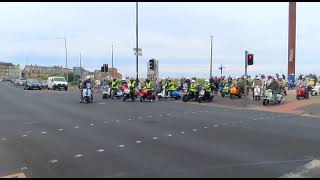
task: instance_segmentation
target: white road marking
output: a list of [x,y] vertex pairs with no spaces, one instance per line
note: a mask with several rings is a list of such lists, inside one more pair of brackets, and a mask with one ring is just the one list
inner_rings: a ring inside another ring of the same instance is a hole
[[143,141],[136,141],[136,143],[141,143]]
[[107,103],[101,102],[99,103],[98,104],[102,105]]
[[98,149],[97,152],[104,152],[104,149]]
[[207,128],[209,127],[202,127],[206,129]]
[[1,141],[6,141],[8,139],[6,138],[2,138]]
[[198,130],[196,129],[192,129],[193,132],[194,130],[194,132]]
[[82,154],[78,154],[73,157],[75,158],[79,158],[85,156]]
[[126,146],[124,145],[118,145],[118,147],[122,148]]
[[220,126],[216,124],[217,125],[212,125],[212,126],[216,127]]
[[171,135],[173,134],[168,134],[169,137],[173,136]]
[[63,131],[63,129],[59,129],[59,131]]
[[29,168],[25,166],[23,167],[21,167],[20,170],[23,170],[21,171],[26,170]]
[[129,118],[128,121],[132,120],[133,119]]
[[171,116],[171,114],[167,114],[167,116]]
[[91,122],[90,126],[94,126],[93,122],[92,124]]
[[154,140],[157,140],[159,138],[157,137],[153,137]]
[[152,118],[152,116],[147,116],[150,118]]
[[48,133],[44,131],[40,133],[45,134]]
[[53,163],[51,164],[56,163],[59,161],[55,159],[54,160],[50,160],[49,163]]
[[195,112],[190,112],[193,114],[195,114]]
[[115,120],[116,123],[119,123],[121,121],[119,120]]
[[162,116],[164,115],[160,115],[158,116]]
[[73,127],[77,129],[80,127],[78,126]]
[[104,122],[104,124],[107,124],[109,122]]
[[27,137],[29,135],[23,135],[20,137]]
[[181,132],[181,134],[184,134],[184,132]]

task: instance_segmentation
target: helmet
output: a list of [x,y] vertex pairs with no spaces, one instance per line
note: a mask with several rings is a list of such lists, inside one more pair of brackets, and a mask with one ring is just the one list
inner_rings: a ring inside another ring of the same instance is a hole
[[206,79],[205,82],[208,83],[209,81],[210,80]]
[[262,78],[258,77],[255,79],[259,80]]
[[191,78],[187,77],[186,79],[189,80]]
[[302,75],[302,79],[306,78],[304,77],[306,76]]
[[116,81],[116,78],[113,78],[113,81]]
[[195,80],[193,80],[190,82],[195,83]]
[[86,80],[90,80],[91,78],[91,76],[89,74],[87,77],[86,75]]

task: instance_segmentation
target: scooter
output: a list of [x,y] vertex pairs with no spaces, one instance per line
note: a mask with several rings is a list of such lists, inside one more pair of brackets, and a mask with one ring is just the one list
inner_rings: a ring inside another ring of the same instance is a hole
[[221,92],[221,96],[224,97],[227,95],[230,95],[230,85],[227,83],[226,83],[223,88]]
[[82,95],[82,100],[81,98],[80,103],[84,103],[82,102],[88,103],[92,103],[93,101],[93,97],[92,99],[93,95],[93,92],[91,88],[91,84],[89,82],[84,90],[83,88]]
[[303,87],[305,86],[299,85],[296,90],[296,99],[299,100],[300,100],[301,97],[308,99],[309,98],[309,94],[308,90],[305,89],[307,88]]
[[131,99],[132,101],[136,101],[134,100],[138,97],[137,96],[134,90],[129,88],[125,88],[127,89],[124,89],[123,98],[123,102],[127,101],[125,100],[127,99]]
[[156,97],[156,96],[155,92],[152,92],[151,96],[149,95],[147,90],[148,89],[145,88],[141,89],[139,94],[141,95],[140,98],[140,102],[142,102],[147,99],[148,101],[152,101],[152,100],[154,101]]
[[171,95],[170,93],[169,96],[166,96],[166,92],[165,88],[162,88],[162,91],[159,93],[157,95],[158,100],[161,101],[164,99],[166,100],[170,98],[175,99],[173,100],[177,100],[181,99],[181,94],[177,91],[173,91]]
[[253,93],[253,98],[256,100],[260,100],[262,95],[262,91],[260,87],[259,86],[255,86]]
[[311,91],[311,95],[313,96],[317,96],[320,92],[320,83],[316,83],[316,84],[312,90]]
[[269,104],[280,104],[282,100],[283,97],[281,93],[276,93],[275,95],[275,92],[270,89],[269,88],[266,92],[266,95],[263,100],[263,105],[265,106]]
[[199,90],[194,93],[191,92],[190,89],[185,89],[185,90],[184,94],[182,98],[183,102],[187,102],[192,99],[195,99],[193,100],[198,101],[199,94]]
[[106,84],[106,85],[103,86],[104,91],[103,91],[102,95],[103,93],[103,99],[106,99],[111,98],[111,86],[110,86]]
[[[111,94],[110,92],[111,96],[111,97],[113,100],[115,96],[117,99],[121,99],[119,98],[123,96],[123,92],[121,90],[117,89],[115,90],[111,90]],[[114,92],[115,91],[117,92]]]
[[198,103],[202,103],[200,102],[205,101],[212,102],[212,101],[214,97],[213,92],[212,93],[211,91],[209,96],[206,96],[205,92],[204,87],[202,87],[199,92],[198,101]]
[[239,87],[234,86],[230,88],[230,99],[233,99],[236,95],[238,98],[242,98],[240,97],[242,96],[240,91],[238,88]]

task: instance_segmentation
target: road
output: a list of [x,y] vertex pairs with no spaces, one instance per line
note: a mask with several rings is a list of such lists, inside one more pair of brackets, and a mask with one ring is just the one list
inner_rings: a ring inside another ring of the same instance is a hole
[[203,104],[168,101],[158,102],[124,102],[116,100],[103,100],[97,96],[94,104],[79,104],[79,93],[59,91],[25,91],[6,82],[0,82],[0,176],[23,172],[28,177],[198,177],[279,177],[319,157],[320,139],[319,135],[320,125],[319,119],[289,114],[266,112],[254,110],[216,107]]

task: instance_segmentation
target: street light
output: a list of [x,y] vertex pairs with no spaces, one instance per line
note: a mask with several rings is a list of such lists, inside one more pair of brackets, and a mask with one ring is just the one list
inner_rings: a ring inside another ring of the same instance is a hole
[[136,2],[136,53],[137,51],[136,56],[136,77],[137,83],[139,82],[138,75],[138,53],[139,55],[138,50],[138,2]]
[[213,36],[209,36],[211,37],[211,55],[210,68],[210,77],[209,78],[213,77],[212,76],[212,46]]
[[67,67],[68,69],[67,62],[67,42],[66,37],[62,38],[55,38],[58,39],[64,39],[65,43],[65,55],[66,63],[67,77],[67,83],[68,81],[68,71]]

